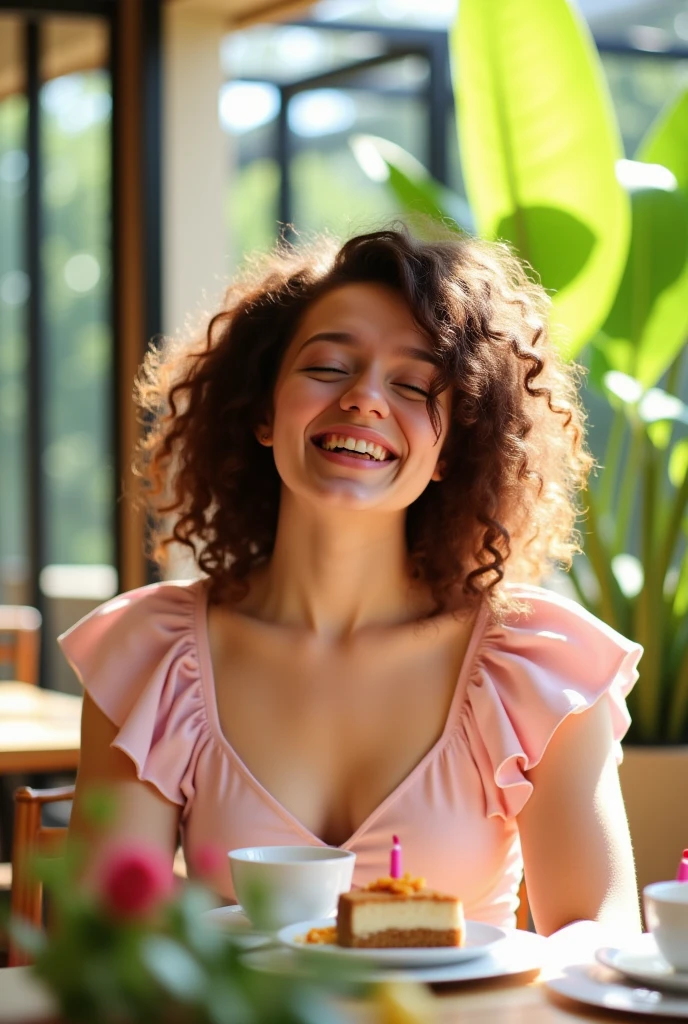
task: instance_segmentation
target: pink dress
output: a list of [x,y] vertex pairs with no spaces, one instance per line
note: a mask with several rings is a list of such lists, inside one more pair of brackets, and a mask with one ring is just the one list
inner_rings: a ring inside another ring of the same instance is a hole
[[[530,611],[496,624],[484,606],[477,619],[442,735],[401,784],[371,813],[342,847],[356,853],[354,885],[362,885],[388,872],[391,835],[398,833],[404,849],[404,869],[426,877],[430,886],[462,895],[467,918],[505,926],[513,925],[523,864],[516,818],[534,788],[523,773],[538,763],[558,725],[571,713],[580,713],[603,697],[609,701],[617,750],[630,722],[624,699],[637,678],[636,666],[643,651],[575,603],[543,588],[517,585],[511,589],[529,603]],[[64,652],[92,699],[120,730],[112,744],[133,759],[138,774],[181,808],[182,841],[188,862],[197,848],[211,842],[225,850],[256,845],[325,845],[265,789],[223,736],[219,723],[207,631],[207,586],[204,580],[159,583],[132,591],[103,604],[59,638]],[[228,902],[235,900],[228,866],[223,868],[213,883]]]

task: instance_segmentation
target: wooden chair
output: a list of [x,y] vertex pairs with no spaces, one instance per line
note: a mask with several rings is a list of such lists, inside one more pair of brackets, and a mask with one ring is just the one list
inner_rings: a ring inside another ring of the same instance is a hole
[[37,609],[27,606],[0,605],[0,664],[10,665],[10,678],[35,685],[38,681],[41,620],[41,616]]
[[524,930],[530,930],[530,913],[527,893],[525,879],[523,879],[520,886],[518,895],[519,897],[519,906],[516,913],[516,928]]
[[[42,883],[31,876],[30,863],[34,856],[57,856],[66,839],[67,831],[66,827],[47,827],[42,824],[42,811],[45,804],[74,799],[74,786],[67,786],[43,790],[21,787],[15,792],[14,834],[12,856],[11,913],[13,917],[22,917],[37,926],[42,926],[43,904]],[[10,935],[8,966],[22,966],[31,962],[30,958],[19,949]]]
[[[12,864],[11,914],[25,919],[38,928],[43,925],[43,901],[42,884],[33,877],[27,867],[35,855],[46,856],[57,856],[67,838],[67,827],[45,827],[41,820],[43,807],[49,803],[74,799],[74,786],[41,790],[21,786],[15,793],[15,813]],[[17,948],[10,936],[8,966],[21,966],[31,963],[30,958]],[[182,848],[177,851],[174,862],[174,872],[177,878],[187,878],[187,873]]]

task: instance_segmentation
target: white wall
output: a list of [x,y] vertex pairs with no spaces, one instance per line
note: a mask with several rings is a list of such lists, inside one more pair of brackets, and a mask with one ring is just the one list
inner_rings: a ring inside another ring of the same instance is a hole
[[[199,11],[165,3],[163,31],[164,60],[163,69],[163,202],[162,207],[163,309],[162,330],[167,337],[196,330],[208,312],[217,308],[227,281],[227,241],[225,233],[224,199],[226,192],[229,163],[228,140],[221,130],[218,111],[219,90],[223,80],[220,63],[220,42],[226,31],[226,12]],[[198,572],[192,557],[184,550],[172,548],[166,578],[194,577]]]
[[220,41],[226,29],[225,18],[221,13],[189,10],[175,4],[164,4],[163,45],[164,49],[163,82],[164,109],[163,114],[163,330],[166,335],[176,334],[217,304],[226,281],[226,245],[223,204],[226,186],[228,142],[219,125],[218,99],[222,78],[220,63]]

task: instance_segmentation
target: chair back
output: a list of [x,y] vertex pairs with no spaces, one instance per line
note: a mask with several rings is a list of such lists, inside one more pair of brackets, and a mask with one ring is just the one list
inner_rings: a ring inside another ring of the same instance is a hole
[[530,930],[530,911],[525,881],[525,877],[521,882],[518,895],[519,899],[519,905],[516,912],[516,928],[523,930]]
[[[34,877],[31,871],[31,862],[35,856],[55,856],[59,854],[66,840],[67,827],[47,827],[42,824],[42,808],[49,803],[74,799],[74,785],[50,789],[38,790],[23,786],[15,792],[15,807],[12,864],[11,916],[22,918],[37,927],[42,927],[43,909],[42,883]],[[22,966],[31,963],[30,957],[18,948],[10,934],[8,966]]]
[[[35,856],[59,856],[65,844],[68,831],[66,827],[47,827],[42,824],[42,809],[46,804],[60,801],[73,800],[75,791],[74,785],[56,788],[40,790],[24,787],[17,789],[15,795],[14,833],[12,857],[11,916],[22,918],[36,927],[43,927],[43,884],[31,873],[31,862]],[[30,956],[19,949],[10,934],[9,943],[8,966],[25,966],[32,962]],[[187,879],[187,871],[183,851],[179,846],[174,859],[173,872],[178,879]]]
[[7,605],[0,605],[0,665],[9,666],[9,678],[35,685],[38,681],[41,620],[41,616],[37,609],[29,606]]

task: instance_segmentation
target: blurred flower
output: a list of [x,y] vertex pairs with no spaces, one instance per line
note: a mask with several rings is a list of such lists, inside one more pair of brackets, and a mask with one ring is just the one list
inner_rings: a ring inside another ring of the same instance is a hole
[[106,906],[118,917],[136,918],[145,916],[154,910],[173,893],[173,876],[171,863],[162,851],[154,847],[136,843],[119,844],[109,850],[102,865],[99,879],[101,895]]
[[376,993],[375,1002],[379,1024],[430,1024],[436,1016],[435,1007],[432,996],[426,987],[415,983],[401,982],[385,982],[379,986]]
[[197,848],[190,856],[190,863],[194,874],[204,881],[210,881],[221,869],[225,862],[226,855],[218,845],[211,843],[204,843]]

